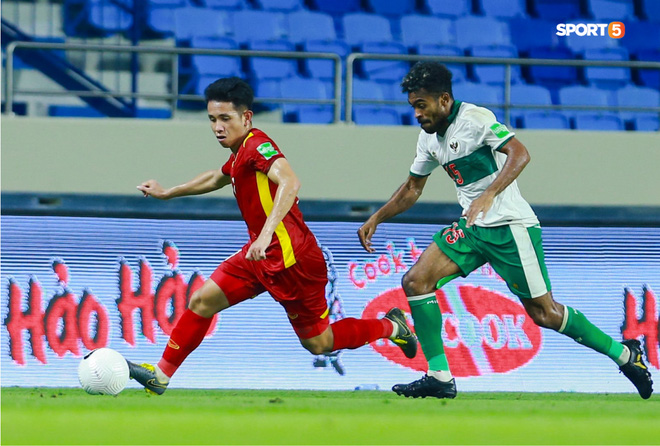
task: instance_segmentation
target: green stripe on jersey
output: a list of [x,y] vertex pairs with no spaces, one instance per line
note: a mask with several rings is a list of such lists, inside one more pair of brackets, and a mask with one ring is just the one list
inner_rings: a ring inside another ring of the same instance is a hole
[[453,160],[443,165],[444,169],[454,181],[458,188],[475,182],[497,171],[498,168],[490,146],[484,145],[467,156]]

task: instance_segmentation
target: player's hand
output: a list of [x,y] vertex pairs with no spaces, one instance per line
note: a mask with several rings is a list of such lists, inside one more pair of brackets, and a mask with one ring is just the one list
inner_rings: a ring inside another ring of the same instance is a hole
[[246,254],[246,259],[249,260],[258,261],[266,259],[266,250],[270,243],[270,240],[269,240],[260,236],[250,245]]
[[464,215],[467,218],[466,227],[471,227],[481,213],[483,218],[485,218],[488,211],[491,207],[494,199],[494,195],[488,192],[484,191],[481,195],[474,200],[473,201],[467,211]]
[[143,183],[136,188],[141,191],[145,197],[151,196],[158,199],[168,199],[167,192],[156,180],[151,179]]
[[377,250],[372,247],[371,239],[375,232],[376,232],[377,224],[370,219],[369,219],[359,228],[357,232],[360,242],[362,246],[367,252],[373,253]]

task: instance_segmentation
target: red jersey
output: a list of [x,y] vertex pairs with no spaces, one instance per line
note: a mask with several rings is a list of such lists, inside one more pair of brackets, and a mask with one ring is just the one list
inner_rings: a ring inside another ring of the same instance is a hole
[[[284,156],[273,140],[260,130],[252,129],[247,135],[236,154],[232,153],[229,159],[222,167],[222,173],[231,177],[232,188],[243,218],[247,225],[250,241],[256,240],[273,208],[273,202],[278,186],[268,178],[267,173],[274,162]],[[296,264],[296,253],[302,253],[311,244],[317,246],[316,239],[305,223],[298,207],[298,197],[294,204],[277,227],[270,244],[266,251],[266,260],[259,261],[265,269],[275,273]]]

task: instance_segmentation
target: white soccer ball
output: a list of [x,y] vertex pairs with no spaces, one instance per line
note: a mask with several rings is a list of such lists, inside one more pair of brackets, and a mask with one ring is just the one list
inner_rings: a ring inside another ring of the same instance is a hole
[[127,362],[119,352],[109,348],[100,348],[91,351],[83,357],[78,368],[78,375],[81,386],[87,393],[95,395],[117,395],[126,387],[129,377],[129,371]]

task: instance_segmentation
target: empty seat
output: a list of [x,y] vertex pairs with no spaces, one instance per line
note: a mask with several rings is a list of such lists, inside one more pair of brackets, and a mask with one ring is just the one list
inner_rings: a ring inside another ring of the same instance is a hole
[[511,45],[511,40],[508,26],[506,23],[490,17],[479,17],[470,16],[457,19],[455,23],[456,37],[457,46],[464,49],[474,46],[481,45]]
[[103,2],[99,0],[93,0],[86,3],[84,10],[88,15],[87,18],[89,25],[107,35],[129,30],[133,24],[133,15],[119,6],[111,3]]
[[[556,66],[538,65],[528,67],[529,78],[531,82],[541,84],[550,88],[555,88],[566,85],[571,85],[577,83],[577,68],[573,66]],[[574,55],[568,48],[558,47],[553,48],[533,48],[529,50],[529,58],[548,59],[573,59]]]
[[549,110],[543,110],[527,108],[516,108],[517,106],[524,105],[538,105],[545,106],[552,105],[552,101],[550,91],[546,88],[542,86],[536,85],[517,84],[511,86],[510,95],[511,107],[511,114],[512,120],[517,120],[528,114],[541,112],[545,113]]
[[397,112],[391,108],[371,107],[363,107],[365,108],[360,108],[354,111],[354,122],[359,125],[384,125],[395,126],[401,124],[400,118]]
[[633,118],[633,126],[635,130],[640,131],[656,131],[660,130],[660,120],[657,116],[653,117],[649,116],[644,116],[640,117]]
[[275,99],[278,99],[282,97],[280,80],[266,79],[254,80],[250,83],[254,86],[255,98],[255,111],[259,111],[262,109],[268,110],[279,109],[282,107],[282,103],[275,102]]
[[377,14],[392,17],[397,17],[414,12],[415,8],[415,0],[365,0],[370,10]]
[[[317,79],[307,79],[294,76],[281,81],[280,86],[283,98],[292,99],[317,99],[322,100],[329,99],[328,90],[327,86],[321,81]],[[304,104],[286,103],[282,106],[285,122],[292,122],[315,123],[330,123],[333,119],[333,110],[332,105],[324,105]]]
[[624,130],[624,126],[620,118],[614,114],[610,113],[606,113],[604,114],[591,114],[579,115],[575,117],[575,129],[580,130],[607,131],[620,131]]
[[[358,79],[354,79],[352,96],[354,101],[365,100],[385,100],[385,95],[381,85],[374,81]],[[363,104],[355,103],[352,109],[354,114],[356,110],[364,108],[373,108],[377,105],[367,103]],[[382,104],[377,106],[382,107]]]
[[325,13],[302,10],[297,12],[289,13],[286,17],[286,22],[288,33],[288,39],[295,44],[302,44],[313,40],[328,41],[335,41],[337,38],[333,19],[330,15]]
[[548,20],[555,20],[563,22],[567,20],[579,17],[582,15],[580,4],[580,0],[533,0],[532,2],[534,11],[536,16]]
[[[430,44],[424,44],[417,47],[417,53],[421,55],[438,56],[446,56],[457,57],[464,56],[463,52],[459,48],[451,46],[442,46]],[[452,73],[452,82],[461,82],[466,80],[467,76],[467,69],[465,64],[451,63],[445,63],[443,62]]]
[[[362,72],[367,79],[374,80],[393,81],[400,81],[407,73],[409,69],[408,63],[403,61],[369,60],[362,60]],[[360,51],[369,54],[407,54],[406,48],[402,44],[394,42],[367,42],[360,46]]]
[[[282,79],[297,75],[297,59],[265,57],[252,56],[249,60],[250,73],[252,78],[259,79]],[[254,41],[249,44],[249,49],[257,51],[295,51],[294,45],[287,41],[280,40],[278,41]]]
[[636,54],[641,51],[654,50],[660,49],[660,33],[658,30],[660,25],[657,23],[637,21],[635,22],[629,22],[625,23],[626,29],[626,34],[620,41],[620,45],[626,47],[631,54]]
[[284,22],[284,17],[283,13],[267,11],[249,10],[235,11],[231,17],[231,21],[233,28],[233,38],[240,44],[246,44],[253,41],[259,41],[278,40],[284,37],[286,32]]
[[[503,84],[505,81],[506,67],[503,65],[473,65],[474,74],[476,79],[481,83],[496,84]],[[471,55],[475,57],[517,58],[518,54],[516,48],[511,45],[493,45],[491,46],[475,46],[470,49]],[[511,83],[517,83],[521,82],[521,73],[519,65],[511,65]]]
[[569,119],[564,114],[557,112],[528,112],[530,113],[525,113],[522,119],[522,127],[529,129],[557,129],[559,130],[570,129]]
[[[656,69],[637,69],[637,75],[641,85],[652,88],[660,89],[660,70]],[[641,61],[647,61],[660,62],[660,50],[646,50],[638,52],[637,59]]]
[[399,105],[392,104],[385,106],[394,110],[400,115],[400,122],[406,124],[417,123],[414,119],[414,111],[407,101],[408,101],[408,94],[401,91],[400,82],[391,82],[389,83],[380,83],[384,99],[394,101],[399,101],[403,103]]
[[660,22],[660,3],[656,0],[641,0],[639,1],[642,13],[645,18],[653,22],[658,23]]
[[175,30],[175,15],[178,8],[164,7],[151,7],[147,9],[147,15],[146,24],[147,30],[163,37],[169,37],[174,36]]
[[404,45],[412,48],[421,45],[456,45],[455,34],[452,20],[432,16],[414,15],[408,15],[401,18],[400,24],[401,32],[401,40]]
[[[617,105],[627,107],[660,107],[660,92],[651,88],[628,85],[616,91],[614,97]],[[636,118],[647,117],[658,118],[659,112],[624,111],[620,111],[619,114],[622,119],[626,121],[630,121]]]
[[246,2],[243,0],[197,0],[202,4],[209,8],[228,10],[238,10],[244,8]]
[[255,0],[256,3],[261,9],[268,10],[284,12],[290,12],[299,10],[303,8],[303,0]]
[[633,0],[588,0],[589,12],[596,20],[610,20],[615,19],[619,21],[624,21],[634,19],[634,7]]
[[[219,77],[241,76],[241,62],[239,57],[233,56],[201,55],[194,55],[190,58],[194,76],[198,77],[204,75],[209,75]],[[194,37],[191,41],[191,46],[197,48],[220,49],[238,49],[238,45],[232,39],[224,38]],[[202,94],[204,87],[199,85],[195,90],[197,94]]]
[[501,106],[503,102],[503,88],[489,85],[469,82],[455,83],[452,88],[454,98],[460,101],[464,101],[470,103],[490,109],[496,116],[498,120],[503,121],[504,115]]
[[[585,67],[585,78],[591,84],[601,88],[618,88],[629,83],[631,78],[630,69],[625,67],[596,67]],[[625,48],[618,47],[614,48],[594,49],[585,50],[583,59],[590,60],[603,60],[624,61],[628,61],[628,52]]]
[[196,37],[223,37],[229,35],[231,31],[227,13],[223,11],[196,7],[186,7],[176,9],[174,13],[175,36],[178,41],[186,41]]
[[[612,105],[610,99],[609,91],[599,89],[595,87],[576,86],[562,87],[558,92],[560,105],[579,106],[608,106]],[[562,112],[573,119],[579,116],[586,115],[602,114],[615,115],[615,113],[596,110],[576,109],[564,109]]]
[[313,9],[319,10],[336,16],[340,16],[349,13],[355,12],[361,10],[360,0],[310,0]]
[[556,29],[557,21],[538,19],[530,19],[514,18],[509,21],[509,26],[512,42],[517,48],[520,53],[527,53],[531,48],[550,47],[555,47],[560,43],[556,34]]
[[487,16],[510,19],[516,17],[527,17],[525,4],[525,0],[479,0],[481,11]]
[[425,9],[431,14],[437,16],[449,17],[456,18],[471,14],[472,11],[471,0],[457,0],[453,1],[441,0],[425,0]]
[[344,41],[349,45],[354,46],[358,46],[366,42],[391,42],[393,39],[389,20],[379,15],[363,13],[351,13],[343,16],[342,22],[344,33]]
[[[329,80],[334,79],[335,71],[334,62],[331,60],[306,58],[304,61],[305,71],[312,77],[324,80]],[[309,52],[323,52],[334,53],[344,58],[350,53],[350,48],[344,42],[338,41],[306,41],[303,46],[304,51]],[[345,73],[345,64],[342,64],[342,69]]]

